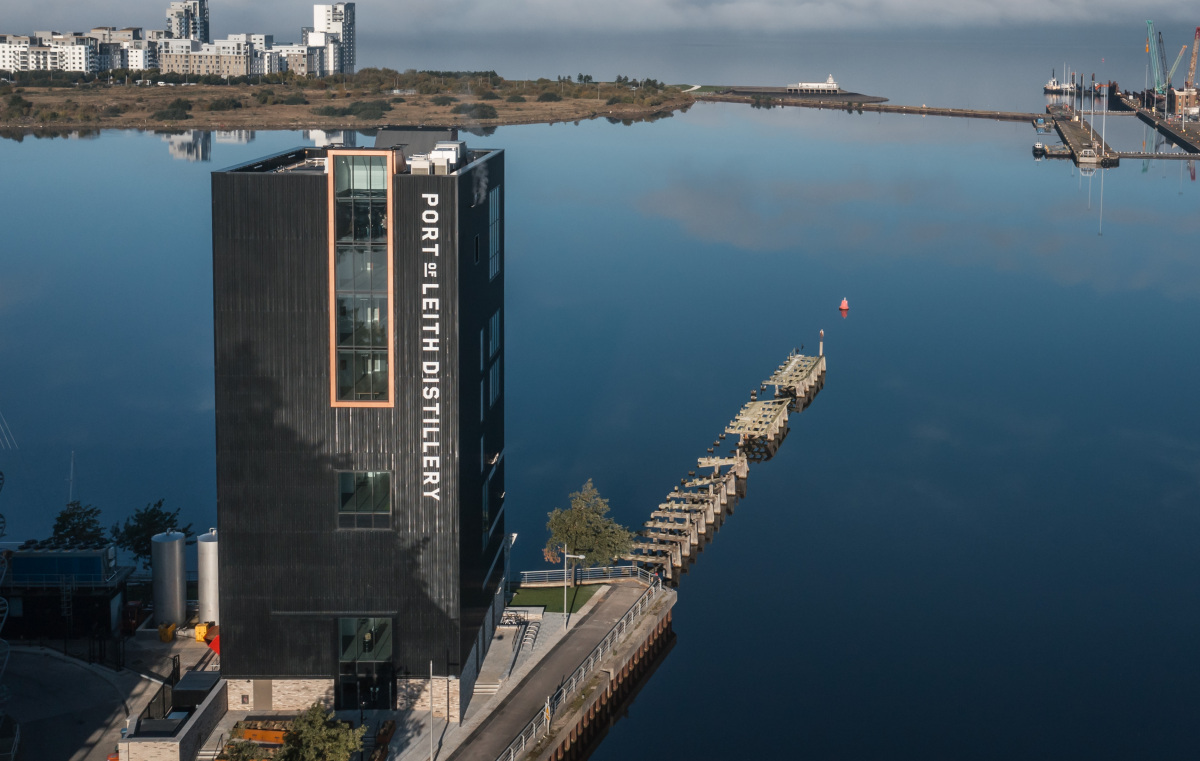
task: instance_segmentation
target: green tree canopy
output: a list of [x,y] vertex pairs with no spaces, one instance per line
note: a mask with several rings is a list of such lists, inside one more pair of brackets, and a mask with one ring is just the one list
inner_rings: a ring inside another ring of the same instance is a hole
[[362,749],[362,737],[366,730],[365,725],[352,729],[349,725],[335,719],[335,714],[318,703],[314,703],[292,722],[289,732],[284,736],[284,743],[276,757],[276,761],[350,761],[351,755]]
[[578,565],[589,567],[608,562],[631,551],[632,533],[607,515],[610,509],[608,500],[602,497],[589,478],[580,491],[569,494],[570,507],[566,509],[557,508],[550,512],[547,526],[550,536],[543,553],[548,562],[560,562],[562,549],[565,543],[568,554],[581,554],[585,556],[582,562],[572,559],[570,563],[572,569]]
[[89,542],[102,541],[104,537],[99,518],[101,509],[90,505],[84,506],[77,500],[69,503],[57,516],[53,528],[53,539],[80,542]]
[[160,500],[136,511],[121,524],[114,524],[111,530],[112,539],[120,548],[131,553],[136,563],[140,562],[144,568],[149,568],[151,555],[152,536],[168,531],[178,531],[190,536],[192,532],[190,523],[180,528],[178,518],[180,510],[166,511],[163,507],[164,500]]
[[229,761],[264,761],[271,758],[271,752],[266,748],[253,742],[242,740],[235,740],[226,746],[226,755]]

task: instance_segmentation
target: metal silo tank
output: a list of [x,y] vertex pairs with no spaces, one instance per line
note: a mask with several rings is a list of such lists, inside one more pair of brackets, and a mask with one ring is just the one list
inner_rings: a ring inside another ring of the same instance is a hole
[[184,557],[185,535],[180,532],[165,532],[153,536],[151,552],[153,597],[154,601],[154,621],[159,624],[168,622],[180,625],[184,623],[186,615],[186,583]]
[[197,538],[198,572],[199,621],[203,623],[219,623],[218,547],[217,530],[214,528]]

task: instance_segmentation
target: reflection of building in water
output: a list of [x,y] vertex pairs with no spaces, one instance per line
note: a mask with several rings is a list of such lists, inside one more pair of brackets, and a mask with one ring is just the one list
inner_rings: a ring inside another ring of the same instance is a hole
[[163,135],[163,140],[168,143],[170,156],[175,159],[197,162],[206,162],[211,160],[211,144],[212,132],[205,130],[191,130],[181,133]]
[[303,131],[303,139],[312,141],[315,147],[326,147],[332,145],[342,145],[348,147],[353,147],[357,145],[357,132],[352,130],[336,130],[332,131],[320,130]]
[[249,130],[237,130],[233,131],[216,131],[213,133],[215,142],[222,144],[247,144],[251,142],[255,139],[255,131]]

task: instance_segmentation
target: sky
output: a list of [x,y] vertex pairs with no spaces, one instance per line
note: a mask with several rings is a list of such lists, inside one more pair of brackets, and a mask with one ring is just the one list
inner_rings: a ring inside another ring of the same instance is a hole
[[[676,31],[803,32],[817,30],[915,30],[961,26],[1008,26],[1087,20],[1090,24],[1127,23],[1131,18],[1200,23],[1195,4],[1186,0],[1143,0],[1134,11],[1124,0],[1012,0],[1000,3],[989,0],[961,0],[949,3],[926,0],[848,0],[801,2],[794,0],[502,0],[393,0],[356,3],[360,30],[405,39],[434,32],[663,32]],[[162,28],[167,0],[101,0],[85,3],[75,0],[48,0],[36,3],[9,2],[0,17],[0,32],[19,33],[48,29],[79,31],[102,25]],[[293,0],[214,0],[210,5],[214,36],[243,32],[274,34],[283,41],[298,37],[299,27],[311,24],[311,5]]]

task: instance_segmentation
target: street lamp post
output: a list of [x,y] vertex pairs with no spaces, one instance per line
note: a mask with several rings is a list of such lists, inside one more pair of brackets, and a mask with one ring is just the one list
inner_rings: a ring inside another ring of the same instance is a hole
[[564,588],[564,632],[569,628],[569,613],[567,603],[567,583],[568,565],[569,559],[584,559],[585,555],[575,555],[567,553],[567,546],[564,542],[563,548],[564,558],[564,574],[563,578]]

